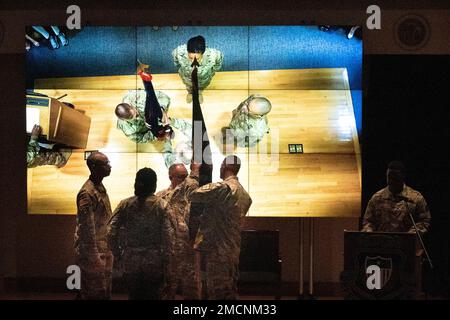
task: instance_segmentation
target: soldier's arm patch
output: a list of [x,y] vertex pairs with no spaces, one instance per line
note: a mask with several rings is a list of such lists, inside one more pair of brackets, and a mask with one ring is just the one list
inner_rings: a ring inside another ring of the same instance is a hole
[[98,253],[96,242],[96,233],[95,226],[94,209],[94,205],[98,204],[94,203],[95,197],[91,196],[88,192],[84,191],[77,196],[78,216],[79,240],[83,245],[83,254],[90,256],[96,256]]
[[90,211],[94,206],[95,205],[93,197],[91,197],[89,193],[84,191],[78,195],[77,204],[77,206],[80,212],[81,213],[85,213],[86,211]]

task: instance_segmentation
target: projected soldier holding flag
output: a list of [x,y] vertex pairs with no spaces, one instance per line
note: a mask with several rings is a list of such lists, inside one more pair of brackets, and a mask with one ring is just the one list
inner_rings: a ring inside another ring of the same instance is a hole
[[193,71],[193,67],[192,63],[195,58],[197,62],[196,69],[197,79],[197,92],[199,103],[203,102],[202,92],[210,83],[216,71],[221,69],[223,62],[223,54],[217,49],[206,47],[205,38],[200,35],[189,39],[187,43],[179,46],[173,50],[172,55],[174,63],[183,82],[186,86],[188,93],[186,100],[189,104],[193,99],[194,86],[191,75]]

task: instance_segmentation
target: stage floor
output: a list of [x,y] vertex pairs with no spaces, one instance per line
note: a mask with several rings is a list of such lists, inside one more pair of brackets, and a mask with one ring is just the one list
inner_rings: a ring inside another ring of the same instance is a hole
[[[254,202],[248,216],[305,217],[360,217],[361,175],[361,155],[346,69],[318,69],[296,70],[287,70],[218,72],[208,89],[204,91],[202,109],[209,135],[214,163],[213,181],[219,181],[219,168],[225,154],[233,153],[241,157],[243,163],[239,177],[242,184],[249,192]],[[88,142],[86,150],[99,150],[109,157],[112,167],[112,174],[104,179],[104,184],[108,191],[113,210],[120,200],[133,194],[133,186],[136,171],[145,166],[153,168],[158,173],[158,191],[170,185],[161,153],[162,143],[136,144],[126,138],[116,127],[115,107],[129,89],[143,88],[137,76],[103,76],[98,77],[38,79],[35,84],[36,91],[55,98],[67,93],[61,101],[71,102],[92,119]],[[84,159],[84,150],[75,150],[66,166],[60,169],[50,166],[43,166],[28,170],[28,213],[33,214],[76,214],[75,196],[89,174]],[[271,131],[258,145],[250,149],[222,144],[221,128],[229,125],[232,110],[249,95],[256,93],[266,96],[272,102],[272,110],[267,117]],[[169,116],[191,121],[193,105],[186,103],[186,91],[177,74],[156,74],[153,81],[155,88],[164,91],[171,99]],[[303,143],[304,154],[288,154],[288,144]],[[183,135],[177,131],[174,146]]]

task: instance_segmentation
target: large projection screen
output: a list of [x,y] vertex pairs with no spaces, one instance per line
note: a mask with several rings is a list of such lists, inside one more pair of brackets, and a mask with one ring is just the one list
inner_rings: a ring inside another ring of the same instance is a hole
[[[253,203],[248,215],[252,217],[359,217],[361,209],[361,158],[359,137],[361,133],[361,100],[362,40],[354,38],[349,40],[340,28],[327,33],[314,26],[268,26],[150,27],[107,27],[93,26],[84,28],[69,38],[69,45],[56,50],[48,48],[32,48],[27,54],[27,69],[28,89],[46,96],[70,103],[91,120],[86,149],[74,149],[66,165],[61,168],[50,165],[27,168],[28,214],[76,214],[76,194],[89,176],[85,161],[85,151],[98,150],[106,154],[111,162],[112,172],[103,182],[108,192],[113,210],[119,201],[132,195],[135,174],[141,167],[151,167],[158,175],[158,191],[168,187],[170,183],[162,155],[163,142],[136,143],[128,139],[117,127],[117,119],[114,110],[129,90],[143,89],[142,82],[135,72],[137,59],[150,65],[154,87],[170,97],[169,117],[190,121],[192,118],[192,104],[186,101],[187,92],[172,58],[172,50],[194,36],[201,35],[205,38],[207,47],[219,50],[223,53],[223,65],[215,74],[210,84],[203,92],[202,110],[209,136],[213,158],[213,181],[219,181],[219,167],[225,155],[236,154],[243,160],[239,180],[252,197]],[[229,126],[233,111],[252,94],[262,95],[271,102],[272,109],[266,116],[270,130],[255,146],[243,147],[225,142],[222,137],[223,128]],[[172,143],[176,153],[178,146],[185,145],[187,137],[176,130]],[[302,153],[289,153],[291,144],[302,145]]]

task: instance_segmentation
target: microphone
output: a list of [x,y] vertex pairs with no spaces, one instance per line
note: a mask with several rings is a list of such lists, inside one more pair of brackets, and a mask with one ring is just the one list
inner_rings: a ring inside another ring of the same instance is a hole
[[[422,238],[418,229],[415,221],[413,216],[409,210],[408,209],[408,214],[413,224],[414,228],[414,229],[419,240],[421,246],[424,251],[429,264],[431,269],[433,269],[434,268],[432,262],[432,261],[429,255]],[[410,199],[409,202],[412,202]]]
[[[434,268],[432,262],[419,231],[413,216],[410,210],[406,210],[412,223],[414,227],[415,232],[419,240],[419,242],[421,246],[424,251],[429,264],[431,269],[433,269]],[[410,203],[414,203],[415,202],[411,199],[402,195],[398,194],[399,195],[394,196],[395,198],[405,202],[406,204]]]

